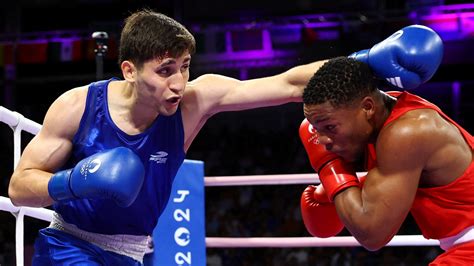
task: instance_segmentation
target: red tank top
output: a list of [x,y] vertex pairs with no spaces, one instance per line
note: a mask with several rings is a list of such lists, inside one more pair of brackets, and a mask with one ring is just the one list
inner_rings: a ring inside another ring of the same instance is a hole
[[[411,209],[411,212],[421,231],[425,238],[438,239],[455,235],[467,227],[474,225],[474,164],[473,161],[463,174],[454,181],[444,186],[429,188],[418,188],[416,196]],[[438,107],[424,99],[407,92],[387,92],[390,95],[397,98],[397,102],[387,120],[385,121],[384,126],[395,120],[410,110],[427,108],[436,110],[442,117],[457,127],[472,149],[474,146],[474,138],[470,134],[442,112]],[[368,144],[367,167],[369,170],[377,165],[375,149],[374,144]]]

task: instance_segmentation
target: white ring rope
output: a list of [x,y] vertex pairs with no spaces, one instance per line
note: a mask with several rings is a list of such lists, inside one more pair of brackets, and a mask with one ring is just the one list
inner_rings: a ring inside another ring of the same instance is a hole
[[19,213],[21,208],[22,209],[24,214],[31,217],[42,220],[50,222],[52,218],[53,211],[45,208],[23,207],[17,207],[13,205],[8,197],[1,197],[0,195],[0,210],[7,211],[13,213]]
[[[319,176],[315,173],[309,173],[307,174],[292,174],[270,175],[252,175],[230,176],[219,176],[205,177],[204,184],[205,182],[205,186],[231,186],[254,185],[273,185],[296,184],[319,184]],[[360,172],[356,174],[359,177],[363,176],[367,174],[367,172]]]
[[19,130],[23,130],[35,135],[38,133],[41,128],[41,125],[29,119],[22,117],[24,116],[18,113],[19,112],[14,112],[9,110],[2,106],[0,106],[0,120],[8,125],[13,128],[18,128]]
[[[251,237],[247,238],[225,237],[206,237],[206,247],[213,248],[242,248],[246,247],[257,248],[266,248],[271,247],[286,248],[309,247],[338,247],[361,246],[359,242],[354,237],[346,236],[340,236],[338,237],[325,238],[309,237]],[[391,241],[385,246],[439,246],[439,240],[428,240],[420,235],[398,235],[393,237]]]
[[[329,247],[352,246],[361,246],[354,237],[344,236],[328,238],[304,237],[251,237],[247,238],[225,237],[206,237],[206,246],[212,248],[273,247]],[[231,176],[223,176],[205,177],[205,186],[229,186],[252,185],[307,184],[315,184],[320,182],[317,174],[312,173],[310,174],[261,175]],[[9,198],[0,196],[0,210],[7,211],[13,214],[16,218],[16,257],[17,265],[23,266],[23,234],[24,228],[23,219],[24,215],[47,221],[51,221],[53,211],[45,208],[17,207],[12,204]],[[26,118],[22,115],[0,106],[0,121],[5,123],[13,129],[14,133],[14,169],[18,163],[21,152],[21,131],[26,131],[35,135],[39,132],[41,125],[33,121]],[[428,240],[419,235],[397,235],[386,246],[439,246],[439,240]],[[362,172],[356,174],[360,177],[367,173]]]
[[[13,129],[13,136],[14,148],[13,152],[14,156],[13,164],[13,169],[15,169],[19,162],[21,154],[21,133],[23,130],[35,135],[40,131],[41,125],[31,120],[16,112],[13,112],[0,105],[0,121],[5,123]],[[15,250],[16,256],[16,261],[18,266],[24,266],[24,247],[23,243],[24,237],[24,215],[27,214],[30,216],[35,217],[32,215],[39,213],[41,217],[46,217],[46,209],[37,210],[38,208],[23,207],[17,208],[11,202],[8,197],[8,203],[4,208],[12,209],[11,213],[15,216],[16,220],[15,228],[16,228],[15,232],[16,246]],[[4,197],[1,197],[2,211],[4,206]],[[35,212],[31,210],[35,208]]]
[[22,115],[20,113],[11,111],[0,105],[0,121],[8,125],[13,129],[14,133],[14,167],[15,169],[20,159],[21,153],[21,131],[25,131],[35,135],[38,133],[41,128],[41,125],[31,120],[26,118]]

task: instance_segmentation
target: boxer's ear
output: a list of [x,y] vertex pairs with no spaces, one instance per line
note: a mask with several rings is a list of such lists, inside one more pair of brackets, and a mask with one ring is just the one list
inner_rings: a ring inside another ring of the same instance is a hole
[[375,112],[375,102],[373,98],[373,97],[368,96],[363,98],[360,105],[363,112],[365,112],[367,119],[370,120],[373,116]]
[[122,76],[123,74],[124,79],[130,82],[135,82],[137,70],[135,66],[131,61],[126,60],[121,63]]

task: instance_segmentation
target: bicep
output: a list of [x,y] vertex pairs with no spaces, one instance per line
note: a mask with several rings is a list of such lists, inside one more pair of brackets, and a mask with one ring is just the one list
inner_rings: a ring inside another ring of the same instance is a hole
[[83,111],[84,104],[77,100],[77,97],[69,95],[60,98],[53,103],[47,113],[40,132],[34,137],[26,147],[14,172],[11,178],[8,191],[10,198],[14,204],[19,205],[37,207],[43,207],[51,204],[53,200],[49,197],[48,184],[52,174],[66,162],[72,150],[72,139],[78,127]]
[[20,159],[20,161],[11,178],[8,191],[11,200],[15,205],[20,206],[43,207],[52,204],[52,200],[49,196],[48,185],[52,173],[64,163],[71,148],[70,141],[61,138],[55,137],[48,133],[45,133],[45,127],[43,126],[38,135],[34,137],[25,149]]
[[72,146],[71,140],[54,134],[55,133],[47,133],[42,130],[39,134],[32,139],[23,152],[17,170],[23,170],[36,169],[51,172],[55,171],[64,164],[71,150]]
[[423,154],[425,149],[421,146],[416,146],[416,137],[386,134],[382,135],[378,141],[377,154],[377,167],[369,171],[361,195],[366,208],[380,214],[378,223],[388,225],[392,224],[394,230],[398,228],[404,220],[410,210],[415,197],[425,160]]
[[31,140],[24,150],[18,166],[18,170],[35,169],[52,172],[62,166],[67,159],[72,148],[72,139],[79,125],[80,119],[84,110],[84,105],[77,94],[70,93],[62,96],[53,103],[46,114],[42,127],[38,134]]
[[376,219],[376,224],[383,225],[392,225],[393,232],[395,233],[403,222],[410,210],[415,196],[418,184],[420,171],[413,169],[409,170],[401,168],[395,171],[383,171],[377,167],[368,172],[361,195],[364,208],[368,209],[377,214]]
[[[431,152],[431,146],[425,133],[410,125],[409,127],[393,127],[380,134],[376,146],[377,162],[377,166],[373,171],[369,171],[368,177],[369,185],[372,184],[374,189],[366,191],[372,194],[371,199],[376,200],[388,201],[392,205],[403,207],[403,209],[409,209],[416,193],[422,172],[429,156]],[[368,189],[373,187],[369,186]]]
[[[228,96],[233,93],[237,93],[238,89],[241,85],[242,81],[224,76],[211,74],[206,74],[190,82],[186,86],[186,88],[181,106],[184,131],[184,149],[186,152],[193,140],[208,118],[222,111],[236,109],[231,106],[240,102],[235,100],[235,103],[227,102],[227,98],[239,97],[237,96]],[[243,98],[240,101],[245,102]]]

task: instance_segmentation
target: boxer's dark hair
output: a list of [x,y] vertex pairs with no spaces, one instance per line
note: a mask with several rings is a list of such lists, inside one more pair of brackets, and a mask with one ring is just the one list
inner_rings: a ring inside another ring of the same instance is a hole
[[192,34],[182,25],[168,16],[147,9],[143,9],[132,14],[125,19],[125,24],[121,33],[119,53],[119,64],[126,60],[130,60],[140,69],[146,61],[166,56],[176,57],[181,55],[187,51],[191,54],[195,53],[196,45],[195,40]]
[[326,62],[313,76],[305,88],[303,94],[303,104],[321,104],[328,101],[334,107],[350,104],[356,100],[371,94],[377,90],[379,82],[373,75],[367,64],[355,60],[351,58],[343,57],[336,57]]

